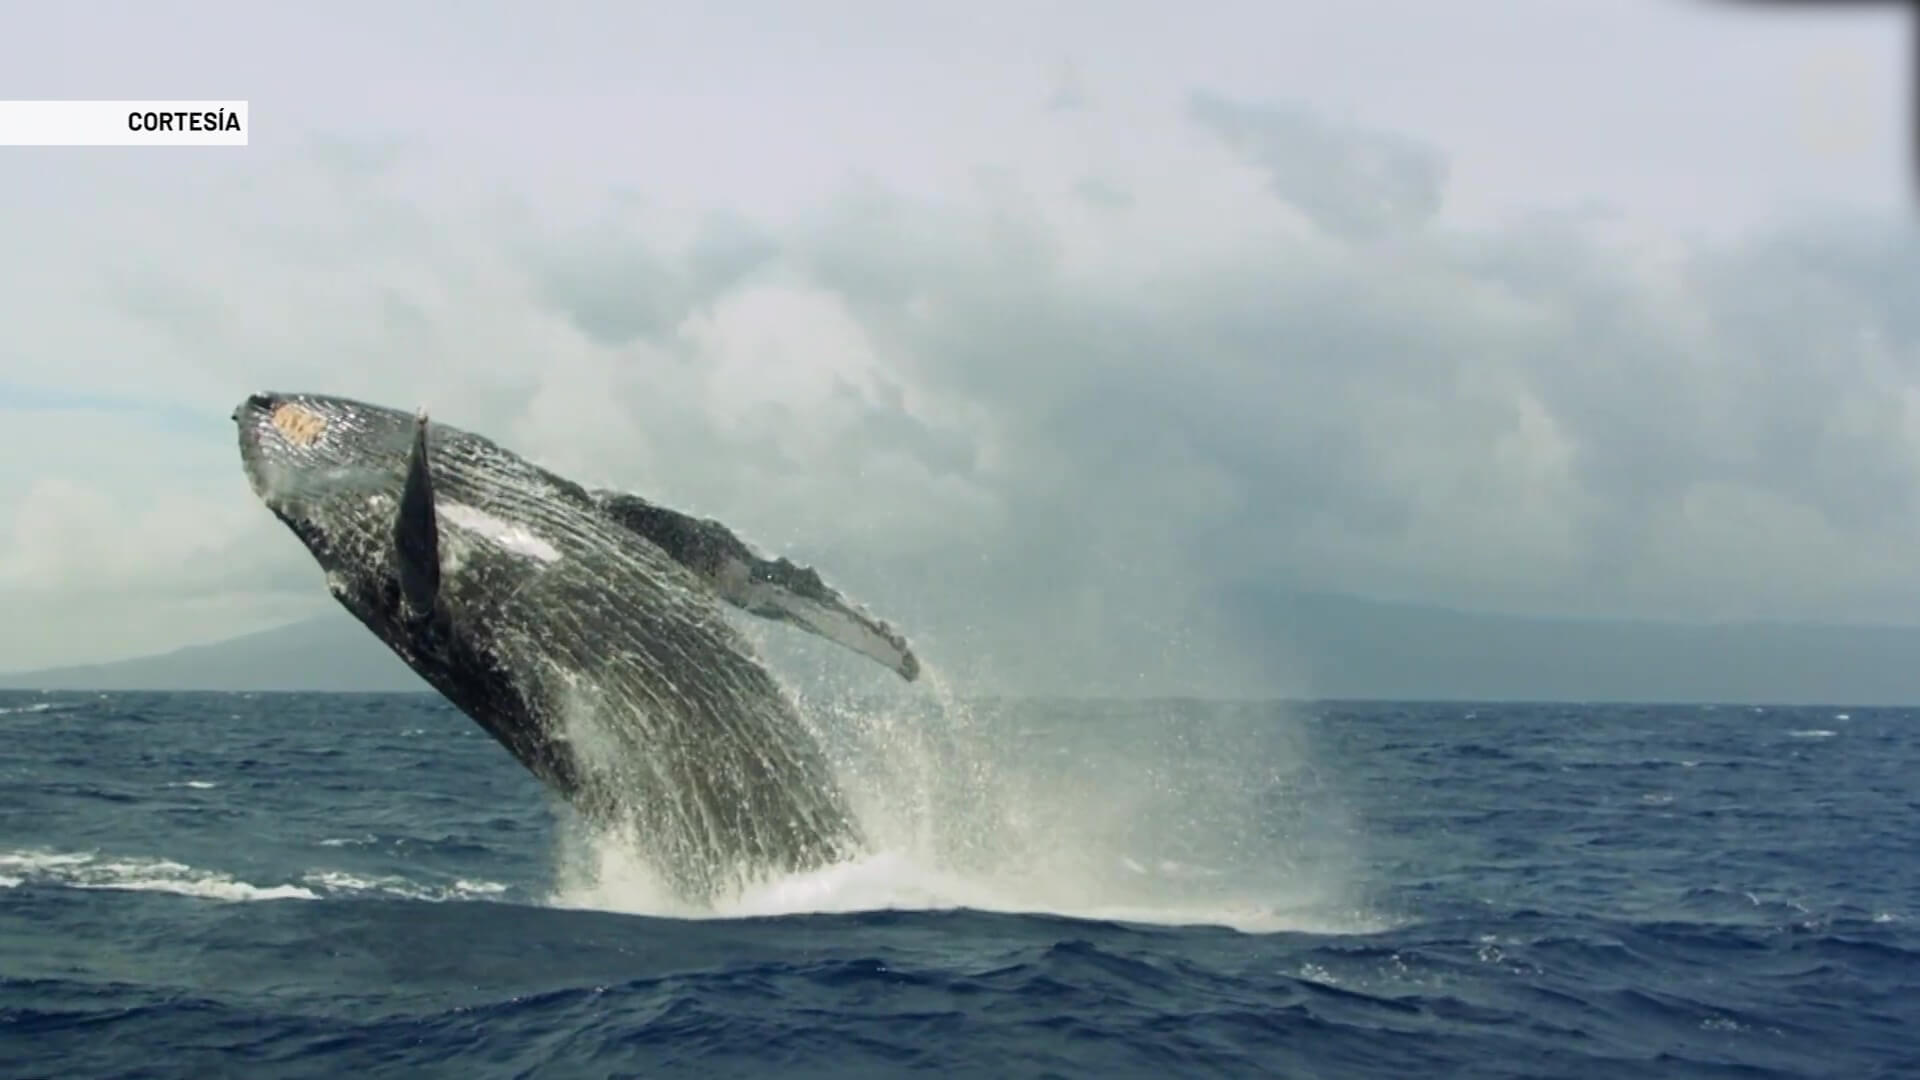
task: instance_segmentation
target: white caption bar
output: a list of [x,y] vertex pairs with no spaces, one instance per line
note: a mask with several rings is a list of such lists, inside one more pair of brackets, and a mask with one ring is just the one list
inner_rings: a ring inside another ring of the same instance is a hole
[[244,100],[204,101],[14,101],[0,101],[0,146],[244,146],[248,144],[248,102]]

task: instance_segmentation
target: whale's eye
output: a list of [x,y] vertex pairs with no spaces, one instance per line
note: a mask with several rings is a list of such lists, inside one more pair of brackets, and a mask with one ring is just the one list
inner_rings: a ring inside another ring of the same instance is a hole
[[298,404],[285,403],[275,409],[270,420],[289,442],[302,447],[308,447],[317,441],[328,424],[324,417]]

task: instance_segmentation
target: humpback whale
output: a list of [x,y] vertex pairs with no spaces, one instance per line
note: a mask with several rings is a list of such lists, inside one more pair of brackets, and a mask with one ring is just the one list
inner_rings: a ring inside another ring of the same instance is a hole
[[856,854],[864,840],[822,748],[721,605],[797,626],[879,662],[911,682],[919,664],[903,636],[827,586],[813,569],[761,556],[725,526],[618,492],[582,487],[474,434],[407,412],[332,395],[252,394],[233,411],[244,470],[255,495],[295,534],[322,569],[331,595],[436,690],[507,749],[524,767],[595,823],[628,827],[648,860],[682,899],[706,903],[767,875],[813,869]]

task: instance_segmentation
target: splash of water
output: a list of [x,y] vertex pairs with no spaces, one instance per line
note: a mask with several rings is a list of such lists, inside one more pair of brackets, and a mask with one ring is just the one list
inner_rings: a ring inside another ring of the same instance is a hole
[[553,904],[683,918],[966,908],[1148,923],[1221,925],[1252,932],[1284,930],[1365,931],[1385,925],[1355,902],[1356,835],[1315,770],[1298,719],[1272,709],[1165,702],[1148,705],[1025,702],[998,706],[963,702],[929,672],[930,697],[866,702],[845,695],[803,704],[802,713],[827,752],[867,841],[862,855],[820,869],[748,882],[707,908],[678,902],[638,852],[637,838],[572,819],[562,831]]

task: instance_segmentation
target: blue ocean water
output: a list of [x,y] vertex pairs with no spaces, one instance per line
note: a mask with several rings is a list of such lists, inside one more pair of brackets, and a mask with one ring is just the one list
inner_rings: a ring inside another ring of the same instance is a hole
[[768,886],[715,914],[675,911],[616,841],[588,835],[475,725],[432,696],[48,694],[0,694],[0,1076],[798,1076],[1781,1077],[1920,1077],[1920,746],[1915,711],[1780,708],[1015,702],[811,705],[882,852],[858,864]]

